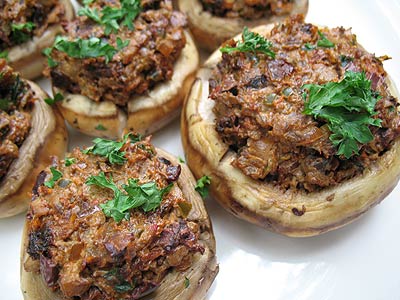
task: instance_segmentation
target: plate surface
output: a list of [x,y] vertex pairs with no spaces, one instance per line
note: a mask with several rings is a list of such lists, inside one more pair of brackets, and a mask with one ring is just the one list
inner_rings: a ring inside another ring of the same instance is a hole
[[[400,299],[400,223],[399,210],[400,185],[379,205],[359,220],[341,229],[317,237],[298,239],[289,238],[265,231],[235,218],[226,212],[210,198],[205,201],[212,220],[217,241],[217,253],[221,271],[208,294],[208,300],[262,299],[275,300],[309,299],[314,300],[337,299],[348,300],[361,299],[380,299],[385,300]],[[368,50],[379,56],[386,54],[394,58],[385,62],[385,68],[400,89],[400,0],[311,0],[307,21],[320,25],[352,27],[362,45]],[[19,248],[24,214],[0,221],[0,260],[1,272],[0,283],[1,299],[12,300],[22,300],[19,284]],[[180,139],[179,122],[175,121],[166,128],[154,135],[153,141],[157,145],[176,155],[184,157]],[[71,131],[70,147],[88,145],[92,138]],[[49,91],[49,82],[42,78],[38,83]]]

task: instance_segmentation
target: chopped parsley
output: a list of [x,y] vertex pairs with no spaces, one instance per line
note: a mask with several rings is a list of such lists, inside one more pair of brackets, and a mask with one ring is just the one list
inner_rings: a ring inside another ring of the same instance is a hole
[[314,45],[310,44],[311,43],[307,43],[304,45],[304,49],[307,50],[313,50],[318,46]]
[[186,289],[187,288],[190,286],[190,282],[189,277],[188,279],[185,275],[184,285]]
[[0,101],[0,109],[6,111],[18,105],[18,95],[24,91],[24,86],[19,76],[20,75],[17,75],[10,90],[10,93],[5,97],[7,98],[1,98]]
[[108,63],[118,51],[118,50],[111,45],[107,42],[102,39],[96,37],[92,37],[88,39],[81,39],[79,38],[73,41],[69,41],[67,37],[57,36],[53,48],[65,53],[71,57],[80,59],[87,58],[105,57],[105,62]]
[[117,291],[119,293],[125,293],[133,290],[133,288],[131,284],[128,282],[126,281],[116,285],[114,287],[115,291]]
[[66,167],[70,166],[76,162],[76,159],[74,158],[65,158],[65,163],[64,163]]
[[229,53],[237,51],[242,52],[260,52],[265,54],[271,57],[271,58],[275,58],[275,52],[271,49],[272,43],[259,34],[252,32],[245,26],[242,33],[242,41],[237,42],[236,47],[225,46],[219,50],[223,53]]
[[8,60],[8,51],[6,50],[2,51],[0,53],[0,58]]
[[52,178],[45,182],[44,185],[49,188],[54,188],[55,183],[60,179],[61,179],[63,175],[60,171],[53,167],[50,167],[50,170],[52,174]]
[[45,98],[44,101],[49,105],[53,105],[57,102],[62,101],[64,98],[62,94],[58,93],[56,93],[54,97],[55,98],[48,97],[50,98]]
[[327,38],[322,32],[318,31],[318,34],[320,38],[317,43],[317,46],[320,47],[328,48],[332,48],[336,45],[334,43],[327,39]]
[[184,159],[182,157],[178,156],[178,161],[181,163],[186,163]]
[[59,64],[51,57],[51,53],[53,49],[54,48],[52,48],[48,47],[50,48],[45,48],[42,52],[47,58],[47,62],[50,68],[53,68],[57,66]]
[[348,64],[354,60],[354,58],[352,57],[347,56],[343,55],[340,55],[340,59],[341,65],[343,68],[347,66]]
[[359,144],[364,144],[373,140],[373,136],[369,128],[369,125],[380,127],[382,120],[372,117],[378,113],[374,109],[376,104],[380,97],[378,93],[371,90],[371,81],[366,79],[365,73],[346,71],[343,81],[337,82],[329,82],[323,85],[311,84],[304,85],[302,88],[309,92],[303,92],[303,97],[305,101],[305,107],[303,113],[307,115],[311,115],[316,119],[321,119],[326,121],[331,132],[330,139],[333,144],[338,147],[337,155],[344,155],[347,159],[354,155],[358,155],[359,148]]
[[82,16],[86,16],[91,19],[95,22],[104,26],[106,35],[113,33],[117,33],[121,25],[127,27],[131,30],[135,29],[134,28],[133,22],[141,11],[141,2],[138,0],[121,0],[121,7],[115,7],[105,6],[101,11],[101,15],[96,8],[94,10],[87,5],[92,3],[92,1],[84,3],[86,5],[78,11],[78,15]]
[[105,131],[108,129],[101,124],[99,124],[94,128],[97,130],[101,131]]
[[211,177],[205,175],[198,180],[196,184],[195,189],[201,196],[203,199],[207,197],[209,192],[208,189],[208,187],[211,183]]
[[20,23],[16,24],[16,23],[11,24],[11,39],[15,42],[19,44],[25,42],[31,38],[31,33],[35,27],[36,26],[34,23],[30,22],[25,22],[27,23]]
[[304,44],[303,50],[313,50],[317,48],[318,47],[327,48],[331,48],[335,47],[335,44],[328,39],[327,38],[322,32],[318,30],[319,40],[318,40],[316,45],[315,45],[308,43]]
[[100,205],[105,215],[114,218],[115,222],[119,222],[123,219],[129,219],[129,210],[135,208],[140,208],[146,212],[152,211],[160,206],[163,196],[171,189],[172,184],[159,190],[155,182],[150,182],[140,185],[138,183],[138,179],[129,179],[127,186],[125,183],[123,186],[124,191],[121,191],[115,184],[111,176],[108,179],[102,171],[98,176],[91,176],[87,179],[86,184],[91,185],[95,185],[113,190],[114,194],[114,198]]
[[93,140],[94,145],[84,150],[83,149],[83,153],[87,154],[91,153],[95,155],[99,155],[107,158],[111,164],[124,164],[126,161],[125,152],[119,151],[129,138],[132,143],[137,142],[141,140],[141,136],[132,134],[133,133],[129,133],[124,136],[122,141],[118,142],[111,140],[104,139],[100,138],[97,138]]

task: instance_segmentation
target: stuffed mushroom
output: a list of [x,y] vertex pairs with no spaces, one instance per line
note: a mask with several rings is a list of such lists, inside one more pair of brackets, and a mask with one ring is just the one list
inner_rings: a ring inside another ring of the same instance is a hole
[[65,25],[65,35],[57,38],[52,48],[47,51],[49,66],[47,73],[50,78],[55,93],[60,93],[64,98],[57,103],[65,119],[75,128],[86,134],[105,137],[118,138],[125,129],[147,134],[158,130],[179,114],[185,93],[190,86],[199,60],[197,51],[190,35],[186,30],[186,17],[180,12],[174,11],[170,0],[133,1],[125,0],[118,1],[104,0],[95,0],[87,4],[78,11],[79,18]]
[[61,23],[67,20],[72,20],[74,14],[72,6],[69,0],[41,0],[37,1],[27,0],[20,1],[14,0],[0,1],[0,54],[3,58],[7,58],[11,67],[20,72],[21,76],[28,79],[32,79],[40,76],[45,66],[45,60],[41,52],[47,47],[51,46],[56,36],[62,30]]
[[30,208],[27,217],[23,237],[21,269],[21,287],[25,300],[130,299],[203,299],[218,271],[215,254],[215,243],[210,221],[199,193],[195,189],[195,181],[188,168],[180,163],[171,155],[153,146],[149,138],[141,139],[140,135],[126,134],[121,142],[97,138],[94,145],[84,150],[76,148],[63,160],[55,160],[37,179]]
[[377,57],[363,49],[357,42],[356,37],[349,29],[318,27],[304,21],[303,16],[297,15],[276,26],[260,26],[253,30],[245,29],[241,37],[227,42],[210,57],[198,73],[182,113],[182,136],[189,166],[197,177],[208,175],[212,178],[211,191],[214,197],[228,210],[237,216],[267,229],[291,236],[312,236],[340,227],[356,219],[387,196],[396,185],[400,174],[400,155],[399,151],[400,117],[397,93],[383,67],[383,62],[388,56]]
[[67,140],[67,134],[63,119],[59,113],[51,108],[44,100],[48,98],[47,94],[34,83],[24,79],[9,66],[4,59],[0,59],[0,179],[0,218],[16,215],[27,209],[30,198],[29,194],[35,182],[35,178],[44,167],[49,164],[51,155],[62,155],[66,152]]
[[223,42],[241,32],[244,26],[251,27],[263,24],[273,23],[283,19],[292,14],[306,13],[308,9],[308,0],[241,0],[237,1],[227,0],[220,1],[212,0],[178,0],[179,9],[187,15],[190,28],[199,47],[209,51],[214,51]]

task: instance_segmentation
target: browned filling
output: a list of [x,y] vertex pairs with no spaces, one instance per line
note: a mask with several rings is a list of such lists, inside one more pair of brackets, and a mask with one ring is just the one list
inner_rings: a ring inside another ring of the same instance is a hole
[[[191,266],[194,254],[205,251],[198,241],[200,229],[198,224],[186,218],[191,205],[186,199],[176,182],[180,174],[180,166],[171,164],[167,159],[156,155],[155,149],[147,139],[136,143],[126,143],[121,150],[125,152],[126,162],[122,165],[112,165],[103,157],[83,154],[80,149],[75,149],[70,156],[75,158],[75,162],[66,168],[64,161],[55,161],[53,166],[63,174],[52,190],[42,184],[51,178],[49,168],[38,177],[28,217],[29,231],[29,245],[27,251],[36,263],[34,265],[24,264],[28,271],[39,271],[49,288],[60,292],[69,299],[136,299],[153,291],[160,283],[167,273],[173,269],[181,272]],[[97,175],[103,171],[109,179],[111,177],[119,188],[128,182],[128,178],[139,178],[139,184],[153,181],[160,189],[172,183],[173,187],[163,198],[160,206],[153,211],[145,213],[139,208],[131,210],[128,218],[118,222],[104,214],[99,205],[113,198],[113,190],[91,185],[84,184],[91,175]]]
[[271,15],[283,15],[288,14],[292,11],[293,7],[294,0],[239,0],[235,1],[229,0],[201,0],[204,8],[206,10],[217,16],[231,18],[237,18],[239,17],[247,19],[257,19]]
[[[223,141],[239,154],[233,164],[252,178],[274,183],[285,189],[291,188],[312,191],[325,187],[335,185],[359,174],[388,149],[400,133],[400,119],[397,100],[390,94],[386,81],[387,75],[383,68],[381,60],[360,47],[351,31],[342,27],[322,30],[326,37],[336,45],[332,48],[317,47],[308,51],[306,44],[315,46],[320,38],[317,27],[304,21],[302,16],[295,16],[273,29],[269,38],[272,42],[276,57],[272,58],[263,54],[247,52],[235,52],[223,55],[210,80],[210,97],[215,101],[216,129]],[[346,70],[358,72],[364,71],[371,82],[373,90],[379,92],[381,98],[376,105],[377,117],[382,120],[382,127],[369,126],[375,139],[368,143],[359,145],[359,155],[354,155],[349,159],[336,155],[337,149],[329,139],[330,133],[325,122],[303,114],[304,106],[302,86],[309,83],[320,84],[341,80]],[[227,43],[234,46],[236,42],[232,40]]]
[[[130,29],[126,26],[120,26],[117,34],[105,35],[105,27],[84,16],[80,17],[65,26],[66,33],[69,39],[73,40],[78,38],[85,39],[92,37],[98,37],[117,48],[116,41],[118,37],[123,41],[129,41],[129,45],[119,51],[110,62],[106,63],[104,57],[79,59],[70,57],[65,53],[53,49],[52,56],[59,65],[49,70],[53,85],[69,92],[84,95],[95,101],[111,101],[124,107],[135,94],[146,94],[155,84],[172,79],[174,64],[186,43],[184,28],[186,24],[186,17],[181,13],[173,10],[171,0],[148,0],[141,2],[142,10],[134,22],[134,30]],[[93,1],[90,7],[100,12],[105,6],[120,7],[120,1],[109,0]]]
[[30,115],[31,103],[36,100],[35,96],[26,83],[20,80],[18,75],[7,65],[5,60],[0,59],[0,180],[7,174],[8,169],[11,164],[19,155],[19,149],[23,143],[29,132],[31,127],[31,117]]
[[0,51],[25,42],[32,38],[32,36],[40,36],[51,24],[59,23],[64,13],[64,7],[60,4],[58,0],[9,0],[7,1],[0,1]]

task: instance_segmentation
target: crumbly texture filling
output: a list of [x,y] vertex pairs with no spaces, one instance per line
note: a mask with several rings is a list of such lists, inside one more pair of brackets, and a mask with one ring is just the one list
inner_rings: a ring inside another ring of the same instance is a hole
[[[75,149],[69,156],[70,165],[64,161],[54,161],[53,167],[62,172],[62,178],[58,179],[53,188],[46,187],[46,182],[52,179],[51,170],[47,169],[40,175],[33,192],[33,198],[28,215],[29,233],[28,253],[36,263],[36,267],[24,266],[30,271],[39,271],[50,289],[61,292],[68,299],[137,299],[155,290],[170,270],[184,271],[190,267],[195,253],[204,253],[204,248],[199,242],[200,227],[197,223],[186,219],[192,205],[185,197],[177,183],[181,168],[156,153],[148,138],[134,143],[127,141],[121,149],[126,160],[123,164],[112,164],[104,157],[92,154],[85,154],[79,149]],[[122,221],[117,221],[103,212],[101,205],[113,198],[113,190],[86,183],[90,176],[99,175],[102,171],[121,190],[130,178],[138,179],[139,186],[153,181],[159,189],[172,186],[162,199],[160,206],[145,213],[141,208],[132,208]]]
[[25,42],[29,40],[34,36],[40,36],[50,26],[60,22],[63,17],[65,9],[57,0],[9,0],[5,1],[0,1],[0,51]]
[[236,1],[228,0],[201,0],[203,5],[204,9],[210,12],[214,15],[222,17],[233,18],[257,19],[265,17],[272,15],[283,15],[288,14],[292,11],[295,0],[240,0]]
[[[325,187],[332,186],[358,175],[391,147],[400,134],[400,118],[397,99],[390,94],[387,83],[387,75],[381,63],[386,57],[379,58],[361,48],[351,30],[340,27],[332,29],[322,28],[319,35],[317,26],[304,22],[303,16],[295,16],[276,26],[267,38],[272,42],[272,49],[275,53],[275,58],[256,52],[241,52],[223,53],[222,59],[214,70],[210,82],[210,98],[216,102],[213,111],[216,117],[216,130],[221,138],[238,155],[233,164],[247,175],[254,179],[270,182],[284,189],[301,189],[311,192]],[[365,72],[366,76],[371,82],[371,90],[379,93],[380,97],[375,107],[377,114],[372,117],[382,119],[381,127],[369,126],[373,136],[373,140],[365,144],[358,144],[359,154],[346,159],[343,155],[337,155],[338,150],[329,138],[331,133],[325,121],[304,114],[303,84],[323,84],[342,80],[346,71]],[[335,47],[318,47],[322,33]],[[232,40],[227,42],[226,46],[235,46],[236,42]]]
[[[147,0],[140,2],[140,12],[133,22],[134,30],[121,24],[117,31],[107,32],[105,26],[86,16],[80,16],[75,21],[68,23],[65,27],[66,35],[69,40],[97,38],[117,49],[119,41],[130,43],[121,49],[107,62],[104,56],[85,58],[74,58],[66,53],[53,49],[52,58],[58,65],[48,70],[53,85],[71,93],[81,94],[97,102],[102,101],[110,101],[124,107],[134,95],[145,94],[158,83],[166,81],[172,78],[175,63],[186,43],[184,32],[186,24],[186,18],[182,13],[173,10],[171,0]],[[122,1],[106,0],[97,0],[88,5],[91,10],[96,10],[101,18],[104,7],[120,8]]]
[[34,93],[25,82],[20,79],[18,74],[13,72],[13,70],[7,65],[5,60],[0,59],[0,180],[5,176],[12,162],[19,157],[19,149],[29,133],[31,126],[31,117],[30,112],[32,103],[37,99]]

